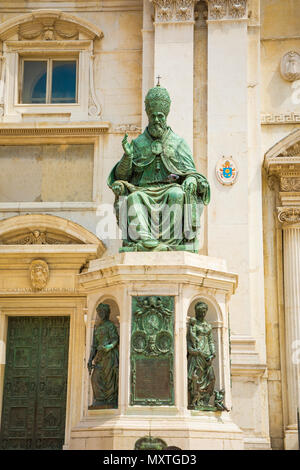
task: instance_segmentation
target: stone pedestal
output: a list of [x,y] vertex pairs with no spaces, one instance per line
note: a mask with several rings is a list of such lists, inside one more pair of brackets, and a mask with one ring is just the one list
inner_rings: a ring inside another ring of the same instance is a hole
[[[237,276],[227,271],[225,261],[185,252],[122,253],[115,256],[91,261],[88,271],[79,275],[80,286],[87,292],[88,302],[86,355],[88,359],[96,315],[96,307],[101,302],[108,303],[112,309],[110,318],[119,328],[120,339],[119,382],[119,392],[118,409],[90,410],[89,406],[92,402],[92,394],[89,376],[86,368],[81,421],[72,430],[68,449],[134,449],[135,442],[142,437],[149,436],[161,438],[170,446],[176,446],[182,449],[243,449],[243,436],[241,431],[232,421],[230,412],[212,411],[197,411],[188,409],[186,329],[188,318],[194,315],[194,304],[200,300],[205,301],[209,307],[206,319],[212,324],[216,348],[216,357],[213,363],[216,377],[216,389],[225,389],[225,404],[230,410],[231,402],[228,316],[228,303],[237,286]],[[172,379],[173,397],[169,405],[132,405],[131,336],[133,298],[145,296],[173,297],[174,313],[174,346]]]

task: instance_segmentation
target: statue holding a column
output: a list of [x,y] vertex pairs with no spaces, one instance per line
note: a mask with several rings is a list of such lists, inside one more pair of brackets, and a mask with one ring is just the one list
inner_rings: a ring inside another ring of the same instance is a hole
[[108,179],[108,184],[115,194],[115,207],[118,223],[123,235],[123,247],[120,251],[165,251],[182,250],[198,252],[197,238],[199,233],[200,223],[200,218],[204,205],[208,204],[210,199],[210,189],[207,179],[197,172],[191,151],[184,139],[175,134],[167,124],[167,119],[170,109],[171,101],[167,90],[158,85],[148,91],[145,101],[145,105],[149,123],[144,132],[130,143],[126,133],[122,143],[124,153],[121,159],[112,170]]

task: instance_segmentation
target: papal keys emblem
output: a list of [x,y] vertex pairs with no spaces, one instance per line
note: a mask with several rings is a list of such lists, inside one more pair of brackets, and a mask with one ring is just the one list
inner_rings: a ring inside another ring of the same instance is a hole
[[232,185],[235,183],[238,173],[238,171],[237,166],[232,158],[233,157],[225,158],[224,156],[217,162],[216,169],[216,175],[219,182],[223,185]]

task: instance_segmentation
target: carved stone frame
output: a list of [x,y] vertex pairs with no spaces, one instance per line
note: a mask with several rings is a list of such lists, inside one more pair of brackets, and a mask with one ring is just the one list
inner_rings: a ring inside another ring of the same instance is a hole
[[[277,284],[272,283],[272,276],[265,277],[266,291],[266,309],[267,323],[272,324],[278,322],[279,326],[277,345],[276,336],[268,335],[267,347],[270,351],[277,349],[280,363],[277,367],[278,371],[274,370],[269,371],[269,380],[276,380],[281,382],[282,403],[282,415],[285,444],[286,449],[297,448],[297,433],[296,424],[291,422],[291,409],[296,406],[296,394],[300,392],[294,389],[291,385],[294,375],[292,371],[292,356],[290,351],[294,340],[297,335],[297,326],[293,323],[297,317],[297,301],[295,296],[298,289],[299,258],[290,256],[291,249],[298,243],[300,227],[300,129],[296,129],[277,143],[265,155],[264,164],[267,186],[266,191],[269,196],[265,198],[266,210],[270,211],[272,198],[273,200],[274,219],[270,218],[270,214],[266,212],[264,232],[275,231],[274,236],[267,238],[269,246],[266,247],[265,268],[266,273],[270,272],[271,266],[275,271],[274,276]],[[276,294],[272,293],[273,301],[268,293],[275,289]],[[294,283],[298,287],[293,290]],[[272,408],[269,413],[275,413]],[[278,378],[275,372],[279,373]]]
[[[39,10],[32,13],[16,17],[3,23],[0,28],[1,71],[0,76],[1,81],[0,92],[0,119],[4,122],[21,122],[32,119],[41,119],[46,120],[53,119],[68,121],[101,120],[101,105],[95,91],[94,80],[94,41],[102,39],[103,33],[99,28],[81,19],[57,10]],[[20,104],[19,99],[20,77],[20,63],[22,58],[52,58],[55,57],[76,59],[78,64],[77,75],[78,86],[77,103],[67,104]],[[56,25],[59,25],[59,35],[56,31]]]

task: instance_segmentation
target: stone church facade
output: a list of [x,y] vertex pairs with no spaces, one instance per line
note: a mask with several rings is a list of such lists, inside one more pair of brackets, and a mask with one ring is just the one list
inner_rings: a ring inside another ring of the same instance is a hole
[[[229,334],[230,368],[224,378],[231,391],[229,438],[221,446],[229,448],[238,430],[244,449],[298,449],[297,409],[300,405],[300,61],[299,0],[106,0],[0,1],[0,6],[0,379],[1,439],[15,448],[42,448],[42,444],[65,449],[134,448],[134,441],[149,433],[146,424],[143,433],[127,422],[129,381],[119,392],[119,410],[90,410],[92,395],[87,366],[98,302],[106,301],[111,307],[113,322],[125,331],[131,321],[126,313],[128,292],[138,292],[143,281],[140,272],[134,276],[135,258],[123,258],[116,269],[110,262],[121,245],[113,211],[113,195],[105,183],[111,168],[121,159],[124,132],[135,139],[148,123],[143,104],[147,91],[159,81],[170,93],[172,103],[168,122],[173,131],[185,138],[193,152],[197,170],[209,179],[212,198],[202,217],[199,255],[213,259],[203,275],[194,266],[181,285],[176,276],[185,263],[192,267],[192,260],[185,253],[169,261],[163,253],[164,268],[144,278],[163,285],[161,295],[177,295],[166,279],[170,272],[185,292],[181,307],[185,314],[203,286],[224,306],[224,317],[215,319],[215,328],[226,343],[224,327]],[[123,426],[130,428],[130,437],[118,447],[118,430],[108,423],[121,413]],[[217,176],[227,158],[235,175],[229,182]],[[172,420],[184,402],[184,385],[175,390],[175,405]],[[155,436],[176,445],[164,432],[169,423],[163,418]],[[202,434],[202,448],[220,448],[209,438]],[[193,448],[188,435],[179,442],[182,449]],[[97,431],[97,423],[102,412],[108,424]],[[185,316],[177,332],[185,339]],[[146,253],[140,266],[152,264]],[[127,373],[126,359],[120,376]],[[161,411],[153,410],[158,423]],[[210,271],[213,281],[205,285]],[[128,354],[128,343],[120,353]],[[144,417],[142,409],[136,423]],[[157,292],[149,287],[149,295]],[[226,260],[226,270],[220,260]]]

